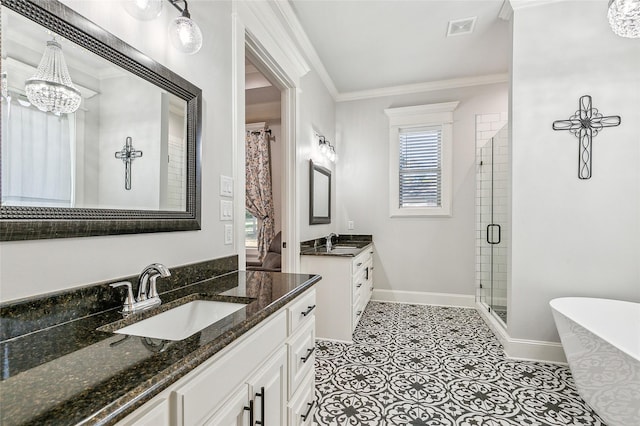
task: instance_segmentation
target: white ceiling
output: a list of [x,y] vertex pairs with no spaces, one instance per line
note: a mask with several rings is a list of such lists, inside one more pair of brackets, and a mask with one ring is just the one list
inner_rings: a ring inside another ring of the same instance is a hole
[[[508,73],[509,39],[509,23],[497,17],[504,0],[289,0],[292,7],[302,26],[339,93],[346,93],[455,79]],[[473,34],[446,37],[448,21],[477,16]]]

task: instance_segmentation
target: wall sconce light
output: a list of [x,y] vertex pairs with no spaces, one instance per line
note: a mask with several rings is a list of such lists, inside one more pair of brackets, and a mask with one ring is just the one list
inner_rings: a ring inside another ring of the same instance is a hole
[[629,38],[640,38],[640,0],[610,0],[608,8],[608,18],[612,31],[619,36]]
[[316,137],[318,141],[320,152],[325,156],[332,162],[336,162],[338,158],[335,149],[327,139],[323,136],[316,133]]
[[[166,0],[182,14],[170,23],[168,30],[169,39],[176,49],[186,54],[195,54],[201,49],[203,41],[202,33],[198,25],[191,18],[186,0]],[[159,16],[162,10],[163,0],[127,0],[125,3],[125,8],[130,15],[139,20],[152,20]],[[184,3],[184,7],[180,7],[180,3]]]

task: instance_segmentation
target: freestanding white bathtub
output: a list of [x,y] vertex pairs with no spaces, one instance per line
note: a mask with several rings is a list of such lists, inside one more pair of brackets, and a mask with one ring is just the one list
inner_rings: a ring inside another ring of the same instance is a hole
[[605,299],[574,297],[553,299],[550,303],[554,318],[571,371],[580,395],[609,426],[640,426],[640,303]]

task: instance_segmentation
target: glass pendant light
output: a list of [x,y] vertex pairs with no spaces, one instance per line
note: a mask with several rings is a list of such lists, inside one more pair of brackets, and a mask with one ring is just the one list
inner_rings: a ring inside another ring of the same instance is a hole
[[640,38],[640,0],[610,0],[608,11],[608,20],[613,32],[619,36],[629,38]]
[[163,5],[163,0],[126,0],[124,3],[125,10],[132,16],[137,19],[146,21],[155,19],[160,15]]
[[189,54],[194,54],[198,52],[202,46],[203,39],[202,37],[202,33],[199,27],[190,17],[186,0],[185,3],[184,1],[185,6],[181,16],[177,17],[170,23],[168,31],[170,39],[175,48],[184,53]]
[[30,103],[36,106],[39,110],[56,114],[66,114],[75,112],[81,104],[81,93],[77,90],[73,84],[62,52],[61,46],[54,38],[48,41],[41,61],[34,76],[26,80],[25,90]]

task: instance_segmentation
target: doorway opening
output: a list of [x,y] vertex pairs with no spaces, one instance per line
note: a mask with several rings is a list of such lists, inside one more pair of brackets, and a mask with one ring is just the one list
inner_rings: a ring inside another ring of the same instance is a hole
[[[283,142],[282,133],[283,89],[278,86],[277,80],[259,61],[248,54],[245,58],[245,129],[246,135],[245,174],[257,173],[256,152],[251,148],[252,144],[263,144],[267,147],[260,153],[267,156],[268,173],[260,172],[261,179],[247,179],[247,187],[257,184],[263,186],[257,192],[263,195],[259,201],[249,197],[250,187],[245,195],[244,236],[247,269],[255,269],[282,270],[282,235],[285,231],[283,218],[285,205],[283,198],[283,190],[286,186],[285,176],[286,146]],[[273,225],[266,234],[266,243],[259,242],[262,219],[272,221]],[[261,254],[258,247],[264,245]],[[264,219],[264,215],[268,215],[269,219]]]

